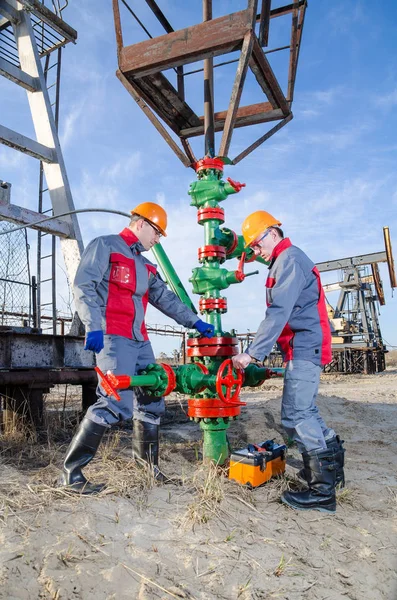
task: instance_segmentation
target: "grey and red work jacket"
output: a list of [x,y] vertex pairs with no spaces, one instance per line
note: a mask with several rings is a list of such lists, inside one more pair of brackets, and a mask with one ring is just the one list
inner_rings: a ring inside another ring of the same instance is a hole
[[186,306],[166,285],[157,272],[156,266],[141,255],[145,249],[136,236],[129,228],[125,228],[120,234],[101,236],[91,241],[82,256],[74,282],[74,298],[77,311],[88,332],[102,329],[105,334],[117,335],[138,341],[148,340],[144,317],[148,302],[183,326],[191,328],[198,319],[197,315]]
[[268,356],[277,340],[285,362],[294,359],[306,360],[318,365],[323,365],[331,362],[331,332],[326,307],[324,291],[321,284],[320,275],[316,267],[303,251],[291,244],[290,240],[286,238],[279,242],[273,251],[270,260],[268,277],[266,283],[266,301],[267,305],[266,316],[260,325],[253,341],[247,349],[249,355],[261,361]]

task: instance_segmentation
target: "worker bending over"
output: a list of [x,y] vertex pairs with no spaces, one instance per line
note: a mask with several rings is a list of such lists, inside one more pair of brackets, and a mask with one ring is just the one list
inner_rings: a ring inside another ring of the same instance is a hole
[[281,497],[282,502],[294,508],[303,510],[314,509],[329,512],[336,511],[335,486],[344,486],[344,449],[340,438],[325,423],[319,413],[316,403],[322,366],[331,361],[331,333],[327,313],[324,294],[318,270],[306,254],[283,235],[280,222],[265,211],[256,211],[248,216],[243,223],[242,232],[247,247],[251,247],[257,255],[269,262],[269,272],[266,283],[266,314],[258,329],[253,341],[245,352],[232,358],[235,368],[245,369],[253,359],[263,363],[277,341],[286,364],[281,413],[282,424],[286,432],[296,443],[302,454],[304,466],[299,475],[307,481],[308,489],[301,492],[284,492]]
[[[166,234],[167,218],[165,210],[155,203],[145,202],[133,209],[130,224],[119,234],[98,237],[89,244],[82,256],[74,282],[74,297],[77,311],[86,329],[85,349],[96,353],[97,365],[105,373],[109,370],[115,374],[136,375],[155,359],[144,321],[146,309],[148,302],[186,328],[194,328],[207,337],[213,337],[214,326],[201,320],[168,288],[157,272],[156,266],[141,254],[149,250]],[[101,491],[105,486],[90,484],[81,471],[94,457],[105,431],[117,422],[133,418],[133,452],[135,457],[151,464],[157,479],[166,480],[158,467],[159,435],[160,419],[165,410],[164,399],[147,395],[141,387],[120,392],[121,401],[107,396],[99,383],[97,390],[97,401],[88,410],[68,449],[64,463],[61,484],[74,491],[88,494]]]

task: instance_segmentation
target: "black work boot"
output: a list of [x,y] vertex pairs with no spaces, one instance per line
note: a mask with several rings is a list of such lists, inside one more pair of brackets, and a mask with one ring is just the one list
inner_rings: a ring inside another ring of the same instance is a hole
[[291,507],[300,510],[318,510],[324,512],[335,512],[336,508],[335,488],[336,482],[336,472],[337,466],[333,449],[326,448],[303,453],[302,456],[309,489],[299,492],[284,492],[281,496],[281,501]]
[[87,465],[94,457],[104,434],[108,427],[94,422],[85,417],[81,423],[78,430],[74,436],[67,452],[64,462],[62,475],[60,481],[60,486],[67,486],[67,490],[85,495],[98,493],[104,489],[105,484],[91,484],[84,476],[81,469]]
[[[336,487],[340,489],[345,486],[344,465],[344,459],[345,449],[343,445],[344,441],[340,439],[339,435],[337,435],[332,438],[326,441],[327,449],[332,449],[334,452],[334,456],[336,464]],[[305,468],[303,468],[295,475],[304,482],[308,483],[307,474]]]
[[159,458],[159,426],[150,422],[146,422],[138,420],[133,420],[133,458],[142,463],[142,461],[150,466],[153,470],[154,478],[161,483],[178,483],[178,480],[167,477],[159,468],[158,464]]

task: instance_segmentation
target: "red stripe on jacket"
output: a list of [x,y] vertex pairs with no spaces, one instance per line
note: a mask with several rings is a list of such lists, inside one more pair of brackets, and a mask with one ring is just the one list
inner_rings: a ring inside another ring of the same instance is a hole
[[317,279],[319,294],[319,298],[317,306],[322,333],[323,337],[322,341],[321,364],[325,365],[332,361],[331,336],[331,331],[326,307],[325,296],[321,281],[320,275],[317,267],[313,267],[313,272]]

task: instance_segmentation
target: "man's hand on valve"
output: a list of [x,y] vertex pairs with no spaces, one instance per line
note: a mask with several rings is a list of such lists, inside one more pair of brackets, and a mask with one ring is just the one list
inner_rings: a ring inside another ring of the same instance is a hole
[[232,357],[232,361],[234,368],[239,369],[244,369],[252,362],[252,358],[249,354],[245,353],[241,353]]
[[104,347],[104,335],[102,330],[96,330],[98,331],[87,332],[86,336],[84,349],[92,351],[98,354]]
[[200,319],[194,324],[194,328],[204,337],[211,338],[215,335],[214,334],[215,329],[213,324],[207,323]]

